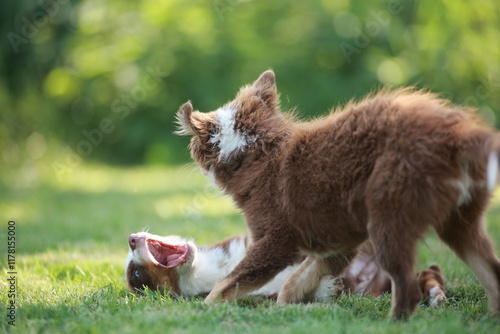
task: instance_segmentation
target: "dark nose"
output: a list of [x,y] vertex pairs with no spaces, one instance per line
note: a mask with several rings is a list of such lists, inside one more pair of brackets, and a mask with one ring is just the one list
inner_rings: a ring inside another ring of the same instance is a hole
[[134,235],[130,235],[128,240],[130,249],[133,250],[136,248],[137,243],[137,239]]

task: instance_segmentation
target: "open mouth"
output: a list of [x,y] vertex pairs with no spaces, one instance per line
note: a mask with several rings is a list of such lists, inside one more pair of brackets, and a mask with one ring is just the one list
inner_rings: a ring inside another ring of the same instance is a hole
[[174,245],[163,242],[159,240],[151,239],[147,239],[147,246],[148,250],[153,258],[157,261],[159,265],[165,268],[174,268],[186,262],[188,254],[189,247],[187,243],[182,244],[178,245]]

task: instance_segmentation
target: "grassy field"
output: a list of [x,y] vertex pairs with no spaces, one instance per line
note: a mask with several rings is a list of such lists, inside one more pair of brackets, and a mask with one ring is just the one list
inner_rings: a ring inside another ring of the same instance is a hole
[[[127,237],[131,233],[146,229],[155,234],[176,234],[192,237],[200,244],[208,244],[227,236],[245,231],[245,225],[229,198],[223,197],[193,165],[169,169],[151,168],[119,169],[96,165],[74,168],[60,179],[48,172],[34,174],[37,170],[22,170],[15,175],[4,174],[0,191],[0,210],[3,220],[0,226],[1,267],[0,298],[2,309],[0,333],[14,328],[8,324],[6,305],[13,299],[8,297],[7,250],[8,220],[16,221],[15,269],[17,284],[15,301],[16,311],[15,330],[24,333],[276,333],[467,333],[500,333],[500,317],[487,315],[485,294],[472,274],[432,233],[420,245],[419,269],[434,263],[441,265],[446,276],[449,299],[441,308],[431,309],[423,305],[409,322],[389,322],[386,318],[390,305],[390,297],[375,298],[342,295],[336,303],[276,306],[272,302],[256,298],[246,298],[234,303],[207,307],[200,299],[175,301],[152,293],[144,297],[135,297],[127,291],[123,275],[123,266],[127,251]],[[488,217],[488,227],[496,242],[500,245],[500,203],[498,194]]]

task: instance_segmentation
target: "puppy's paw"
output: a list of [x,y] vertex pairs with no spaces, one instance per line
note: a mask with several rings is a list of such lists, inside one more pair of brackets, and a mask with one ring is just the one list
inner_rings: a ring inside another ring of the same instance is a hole
[[427,269],[417,273],[418,281],[424,295],[426,301],[430,307],[436,307],[443,303],[446,298],[445,291],[445,280],[444,276],[440,267],[436,265],[432,265]]
[[430,307],[436,307],[443,303],[443,302],[446,298],[444,290],[439,286],[436,285],[429,290],[429,294],[427,298],[427,301]]
[[326,275],[321,278],[319,285],[314,294],[314,301],[321,302],[330,302],[337,298],[343,290],[344,286],[341,278],[330,275]]

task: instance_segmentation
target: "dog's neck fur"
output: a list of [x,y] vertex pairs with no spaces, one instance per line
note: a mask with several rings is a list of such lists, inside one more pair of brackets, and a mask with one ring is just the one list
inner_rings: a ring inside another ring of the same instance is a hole
[[181,273],[179,279],[179,286],[183,296],[190,297],[202,294],[208,293],[212,290],[213,286],[235,268],[238,263],[244,258],[246,252],[244,240],[240,238],[236,238],[229,242],[227,249],[217,245],[213,247],[209,247],[199,248],[193,261],[189,268]]
[[[285,151],[287,151],[288,138],[293,134],[296,126],[287,116],[276,110],[274,115],[265,121],[264,130],[248,140],[249,145],[240,149],[243,153],[249,162],[242,165],[222,162],[217,164],[216,168],[212,169],[216,182],[223,189],[225,193],[232,196],[236,203],[240,208],[244,207],[250,193],[255,190],[255,181],[265,178],[271,181],[275,181],[267,176],[281,168],[281,161],[278,157]],[[270,183],[266,187],[268,191],[273,192],[277,187]],[[234,154],[238,154],[238,152],[232,152],[228,155]]]

